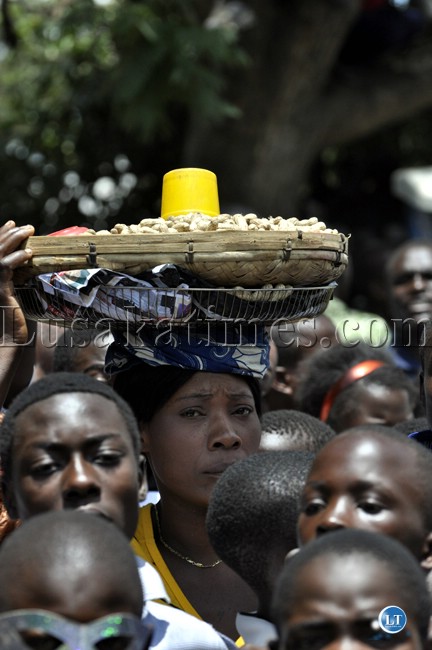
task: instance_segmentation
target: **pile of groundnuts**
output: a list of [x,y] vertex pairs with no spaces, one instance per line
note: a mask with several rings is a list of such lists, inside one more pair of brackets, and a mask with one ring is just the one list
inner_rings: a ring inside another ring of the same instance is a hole
[[191,213],[186,215],[176,216],[171,216],[166,219],[160,218],[144,219],[138,224],[129,225],[123,224],[116,224],[110,231],[106,230],[95,231],[90,228],[84,235],[110,235],[151,234],[189,232],[202,233],[216,231],[277,231],[294,232],[298,230],[324,233],[339,234],[336,229],[327,228],[326,224],[314,217],[300,220],[295,217],[287,218],[279,217],[260,218],[254,213],[245,214],[223,214],[213,217],[200,213]]

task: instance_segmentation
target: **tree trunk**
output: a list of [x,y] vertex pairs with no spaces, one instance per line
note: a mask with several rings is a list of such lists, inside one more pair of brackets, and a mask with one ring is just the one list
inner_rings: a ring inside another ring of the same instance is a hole
[[360,2],[352,0],[341,1],[333,0],[291,0],[287,2],[256,0],[252,5],[257,18],[255,27],[244,41],[251,58],[251,66],[234,79],[230,95],[241,108],[243,115],[239,120],[228,122],[217,128],[194,124],[187,152],[187,163],[210,167],[217,173],[222,201],[228,204],[241,204],[264,215],[275,214],[290,215],[295,212],[310,166],[321,146],[321,127],[316,118],[319,113],[319,98],[327,84],[341,45],[358,12]]
[[251,65],[232,79],[229,95],[242,111],[240,120],[227,121],[217,127],[198,123],[192,124],[185,154],[185,164],[213,169],[218,177],[222,210],[241,209],[257,212],[264,216],[275,215],[291,216],[297,213],[303,197],[307,192],[308,175],[311,167],[324,147],[351,141],[395,121],[404,119],[424,108],[432,105],[432,40],[428,33],[409,50],[383,57],[374,65],[342,67],[339,62],[339,55],[349,33],[361,10],[361,0],[294,0],[286,1],[255,0],[248,3],[256,13],[256,24],[242,39],[251,59]]

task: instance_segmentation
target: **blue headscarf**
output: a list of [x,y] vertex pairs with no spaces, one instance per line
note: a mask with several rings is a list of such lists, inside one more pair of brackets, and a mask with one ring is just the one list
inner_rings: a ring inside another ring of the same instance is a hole
[[108,374],[112,375],[125,370],[139,363],[145,363],[152,366],[167,365],[200,371],[230,373],[254,377],[259,379],[263,378],[269,365],[269,341],[264,327],[258,324],[244,325],[237,325],[230,323],[209,324],[192,327],[174,327],[156,328],[144,325],[137,333],[113,331],[114,341],[109,347],[106,356],[105,369]]

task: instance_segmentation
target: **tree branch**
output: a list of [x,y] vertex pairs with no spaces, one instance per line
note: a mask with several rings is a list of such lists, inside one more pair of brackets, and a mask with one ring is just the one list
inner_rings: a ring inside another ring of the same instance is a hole
[[11,18],[9,12],[9,5],[8,0],[2,0],[1,5],[1,10],[3,25],[4,38],[7,45],[12,48],[16,48],[18,44],[18,38]]
[[[335,1],[309,0],[305,2],[301,0],[291,7],[291,23],[285,26],[284,42],[285,50],[278,78],[278,90],[268,104],[268,111],[263,127],[257,136],[254,151],[254,164],[250,176],[251,196],[255,204],[272,212],[281,210],[290,196],[294,196],[293,187],[298,195],[300,180],[305,174],[321,145],[322,125],[315,112],[320,110],[321,98],[331,76],[337,58],[348,33],[361,8],[359,0]],[[269,185],[269,170],[271,170],[271,185]]]
[[427,108],[432,106],[432,30],[428,30],[421,39],[411,48],[384,60],[380,65],[351,73],[347,70],[342,74],[326,96],[323,96],[320,114],[323,127],[323,144],[341,144],[366,136],[384,126],[404,120]]
[[294,97],[297,102],[303,97],[305,102],[310,103],[312,97],[318,96],[327,85],[340,51],[349,31],[360,12],[360,0],[307,0],[288,4],[290,8],[286,13],[286,23],[281,41],[283,46],[279,48],[280,72],[278,79],[278,97],[274,97],[283,113],[286,106],[290,104]]

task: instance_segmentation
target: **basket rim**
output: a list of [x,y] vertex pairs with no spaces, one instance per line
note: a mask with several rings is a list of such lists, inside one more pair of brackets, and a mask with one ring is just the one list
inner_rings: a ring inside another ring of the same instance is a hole
[[146,239],[152,247],[157,240],[171,245],[176,243],[183,244],[189,242],[214,243],[216,239],[223,238],[232,242],[241,244],[250,243],[260,243],[267,240],[279,244],[289,241],[296,247],[318,249],[327,243],[333,247],[338,244],[346,245],[351,236],[340,233],[327,233],[319,231],[305,231],[297,228],[295,231],[248,231],[232,230],[201,232],[180,232],[175,234],[167,233],[148,233],[121,235],[92,235],[82,234],[78,236],[63,236],[53,237],[49,235],[39,235],[30,237],[23,243],[22,248],[30,248],[37,254],[44,249],[48,250],[52,254],[54,250],[77,249],[86,249],[90,242],[102,248],[106,251],[110,246],[114,247],[116,242],[122,244],[147,244]]
[[[297,231],[295,238],[287,231],[221,231],[200,233],[154,234],[124,235],[62,236],[58,237],[44,236],[31,237],[22,245],[33,250],[33,256],[25,265],[16,269],[14,273],[14,284],[20,284],[35,275],[86,268],[104,268],[133,275],[162,264],[173,264],[186,268],[214,284],[230,284],[228,277],[233,279],[243,277],[246,269],[250,266],[248,286],[260,285],[260,278],[264,279],[263,284],[270,282],[286,282],[301,286],[302,282],[290,281],[289,276],[291,263],[307,267],[308,262],[317,261],[329,266],[330,274],[324,273],[318,282],[316,272],[306,284],[318,284],[338,277],[348,263],[348,237],[343,234]],[[282,280],[277,280],[279,264],[283,270]],[[267,278],[267,268],[273,279]],[[232,272],[232,268],[239,269],[240,273]],[[242,284],[236,280],[234,284]]]

